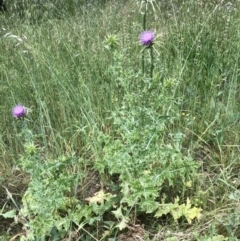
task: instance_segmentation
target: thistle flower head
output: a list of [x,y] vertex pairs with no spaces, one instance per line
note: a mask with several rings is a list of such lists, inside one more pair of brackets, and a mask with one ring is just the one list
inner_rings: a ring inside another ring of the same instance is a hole
[[148,30],[147,30],[143,32],[142,32],[140,36],[140,42],[144,45],[148,46],[152,44],[154,39],[154,33],[152,31]]
[[19,118],[25,116],[27,112],[27,110],[24,106],[20,105],[16,105],[12,110],[12,115],[17,118]]

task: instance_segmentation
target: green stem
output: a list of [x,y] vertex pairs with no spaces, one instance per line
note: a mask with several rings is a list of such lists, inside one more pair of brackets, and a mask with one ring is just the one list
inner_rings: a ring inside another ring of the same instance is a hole
[[150,56],[151,60],[150,73],[150,77],[152,81],[153,75],[154,64],[153,49],[153,45],[152,45],[148,48],[150,48]]
[[[147,30],[146,29],[146,19],[147,11],[147,7],[145,7],[145,10],[143,16],[143,31]],[[145,64],[144,53],[144,49],[142,52],[142,73],[144,77],[145,71]]]
[[143,29],[145,32],[146,28],[146,9],[145,9],[143,17]]
[[144,54],[145,48],[142,52],[142,73],[144,77],[145,71],[145,63]]

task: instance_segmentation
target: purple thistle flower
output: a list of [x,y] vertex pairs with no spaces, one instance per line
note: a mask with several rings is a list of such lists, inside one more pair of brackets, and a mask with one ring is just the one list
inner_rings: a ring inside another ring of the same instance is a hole
[[154,33],[152,31],[148,30],[147,30],[143,32],[142,32],[140,36],[140,40],[143,45],[147,45],[148,46],[153,43],[154,37]]
[[20,105],[16,105],[12,110],[12,115],[17,118],[19,118],[25,116],[27,112],[27,110],[24,106]]

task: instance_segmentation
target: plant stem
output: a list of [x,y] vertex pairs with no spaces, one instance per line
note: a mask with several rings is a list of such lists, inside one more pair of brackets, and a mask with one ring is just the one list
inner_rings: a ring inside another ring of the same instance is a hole
[[146,28],[146,11],[147,13],[146,9],[146,7],[143,15],[143,29],[145,32]]
[[144,77],[145,71],[145,63],[144,54],[145,48],[142,52],[142,73]]
[[[147,7],[146,5],[145,10],[143,16],[143,29],[145,32],[146,28],[146,19],[147,11]],[[145,71],[145,65],[144,52],[145,48],[142,52],[142,73],[144,77]]]
[[152,81],[153,75],[154,64],[153,51],[153,46],[152,45],[148,48],[150,48],[150,54],[151,62],[150,73],[150,77]]

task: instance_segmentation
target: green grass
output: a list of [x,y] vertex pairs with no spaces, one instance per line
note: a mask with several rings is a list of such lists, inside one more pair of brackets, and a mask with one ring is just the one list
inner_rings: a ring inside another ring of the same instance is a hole
[[[1,102],[0,109],[1,116],[0,127],[0,184],[8,189],[19,203],[28,185],[29,179],[27,174],[14,168],[18,159],[24,152],[24,137],[20,134],[23,124],[11,116],[11,110],[14,105],[20,103],[31,109],[27,124],[29,129],[36,135],[35,142],[45,160],[50,160],[72,155],[86,159],[85,167],[91,177],[92,167],[101,154],[101,146],[98,141],[100,131],[113,137],[119,131],[110,116],[122,105],[126,91],[120,87],[117,82],[119,68],[126,70],[125,77],[137,89],[139,76],[130,74],[141,72],[141,54],[142,48],[139,43],[139,35],[142,30],[142,15],[135,1],[109,1],[105,4],[87,7],[82,3],[71,5],[74,1],[69,0],[64,7],[48,4],[49,12],[44,15],[40,9],[30,15],[24,10],[22,15],[15,12],[22,6],[9,6],[9,13],[0,14],[1,27],[0,32],[0,98]],[[240,26],[239,15],[240,5],[238,1],[231,5],[224,1],[220,4],[213,1],[176,1],[161,1],[154,11],[149,7],[147,14],[147,28],[154,30],[157,36],[155,45],[154,65],[155,95],[161,95],[161,84],[171,82],[168,99],[160,105],[161,113],[174,117],[173,121],[167,125],[167,129],[162,138],[167,141],[171,139],[171,133],[182,132],[185,136],[183,143],[183,154],[195,159],[200,165],[197,178],[186,194],[203,209],[203,218],[188,226],[184,220],[176,225],[169,216],[152,224],[151,217],[139,218],[145,225],[145,229],[150,232],[148,240],[224,240],[223,235],[228,241],[240,239],[239,222],[239,158],[240,154],[239,135],[240,104],[239,73],[240,65],[239,60]],[[117,50],[121,53],[121,57],[113,55],[111,49],[106,49],[107,39],[110,35],[115,35],[118,40]],[[0,189],[0,207],[9,202],[4,187]],[[96,240],[101,240],[96,229],[92,234]],[[83,240],[93,240],[85,231]],[[21,232],[17,229],[10,233],[11,237]],[[6,232],[0,233],[0,240],[4,240]],[[10,227],[11,221],[3,227],[5,231]],[[99,222],[100,234],[105,224]],[[110,66],[115,66],[114,71],[109,70]],[[235,201],[232,195],[236,195]]]

